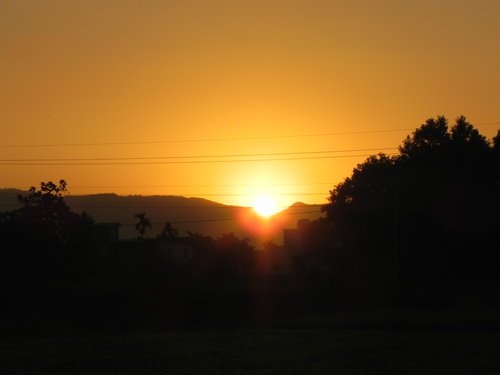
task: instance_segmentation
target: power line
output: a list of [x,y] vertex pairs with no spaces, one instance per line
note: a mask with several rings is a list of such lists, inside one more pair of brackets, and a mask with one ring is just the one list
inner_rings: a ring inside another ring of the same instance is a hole
[[394,129],[372,130],[362,131],[340,132],[324,133],[306,134],[288,135],[266,136],[244,137],[218,138],[194,139],[175,139],[171,140],[149,141],[112,142],[98,142],[76,143],[41,144],[18,144],[10,145],[6,144],[0,145],[1,148],[18,148],[41,147],[68,147],[91,146],[111,146],[130,145],[153,144],[178,143],[191,143],[214,142],[236,141],[251,140],[276,139],[298,138],[307,137],[338,136],[347,135],[380,133],[397,132],[413,130],[405,128],[407,129]]
[[[106,188],[173,188],[196,187],[237,187],[258,188],[262,187],[258,185],[240,184],[186,184],[184,185],[85,185],[87,186],[81,185],[73,186],[68,190],[75,189],[86,189],[97,188],[101,189]],[[334,185],[334,182],[306,182],[304,183],[274,183],[267,185],[266,183],[265,187],[268,188],[279,186],[298,186],[321,185]],[[3,188],[6,189],[16,189],[20,190],[24,189],[28,189],[32,186],[24,186],[22,187],[15,187]],[[17,194],[17,192],[12,192],[12,194]]]
[[[187,185],[113,185],[91,186],[71,186],[71,189],[84,189],[97,188],[101,189],[106,188],[173,188],[196,187],[237,187],[258,188],[262,187],[257,185],[239,184],[189,184]],[[278,186],[298,186],[321,185],[333,185],[337,183],[331,182],[313,182],[311,183],[287,183],[275,184],[275,183],[265,186],[266,188],[270,188]]]
[[[230,217],[230,218],[208,219],[197,220],[179,221],[169,221],[170,224],[187,224],[202,223],[211,222],[230,221],[241,220],[241,218],[239,217]],[[285,216],[291,216],[304,214],[321,213],[321,211],[319,210],[315,210],[313,211],[309,211],[297,213],[283,213],[279,214],[279,213],[276,215]],[[166,222],[153,222],[155,223],[151,223],[151,225],[165,225]],[[134,226],[137,224],[128,223],[126,224],[121,224],[121,226]]]
[[[179,139],[152,141],[140,141],[118,142],[93,142],[71,143],[36,144],[6,144],[0,145],[0,148],[19,148],[52,147],[76,147],[99,146],[111,146],[130,145],[153,144],[180,143],[224,142],[229,141],[261,140],[266,139],[284,139],[310,137],[339,136],[363,134],[371,134],[410,131],[414,131],[416,128],[399,128],[395,129],[382,129],[358,131],[340,132],[314,133],[291,135],[262,136],[246,137],[209,138],[201,139]],[[476,126],[491,126],[500,124],[500,122],[495,122],[476,123]]]
[[[249,210],[253,208],[249,206],[232,206],[228,205],[214,206],[154,206],[102,206],[80,205],[74,205],[68,204],[68,207],[72,209],[138,209],[136,210],[145,209],[242,209]],[[22,203],[14,204],[4,204],[0,203],[0,207],[13,207],[22,208]],[[318,206],[322,204],[309,204],[306,206]]]
[[[70,208],[84,208],[88,209],[103,208],[113,209],[117,208],[136,209],[156,209],[165,208],[163,209],[180,208],[184,209],[187,208],[196,208],[200,209],[211,208],[228,208],[249,210],[253,207],[231,206],[200,206],[196,207],[192,206],[70,206]],[[208,219],[193,220],[173,221],[168,221],[172,224],[184,224],[201,223],[210,222],[227,221],[240,220],[240,217],[229,217],[231,218]],[[289,213],[278,212],[275,216],[287,216],[307,214],[317,213],[321,213],[321,210],[308,210],[310,211],[296,212],[287,212]],[[1,207],[18,207],[21,205],[7,204],[0,204]],[[150,224],[154,225],[164,225],[166,222],[156,222]],[[121,224],[121,226],[133,226],[136,224]]]
[[[175,185],[89,185],[85,186],[83,185],[71,186],[68,190],[70,191],[74,189],[148,189],[169,188],[184,188],[203,187],[207,188],[230,187],[235,188],[235,187],[251,189],[251,190],[260,189],[264,187],[269,190],[276,187],[295,186],[318,186],[322,185],[333,186],[339,182],[316,182],[314,183],[287,183],[277,184],[273,183],[265,186],[242,184],[197,184]],[[0,188],[0,194],[17,196],[18,194],[28,193],[28,189],[32,186],[27,186],[16,187]],[[100,195],[117,194],[113,192],[114,193],[99,192],[101,193],[89,193],[84,195]],[[177,194],[155,194],[147,196],[177,196]],[[79,195],[73,195],[70,193],[66,196],[72,197],[76,197]],[[19,191],[3,191],[1,190],[14,189]],[[122,195],[126,197],[127,195]]]
[[481,123],[475,124],[478,126],[488,126],[499,125],[500,123],[500,122],[484,122],[486,123]]
[[[108,162],[96,163],[92,162],[74,163],[64,163],[52,162],[48,163],[44,162],[37,163],[29,162],[0,162],[0,166],[95,166],[118,165],[155,165],[178,164],[195,164],[218,163],[232,163],[255,162],[287,161],[302,160],[336,159],[339,158],[366,157],[372,156],[369,154],[358,154],[354,155],[341,155],[319,156],[310,156],[286,158],[268,158],[254,159],[212,160],[180,161],[162,161],[148,162],[144,161],[132,162]],[[394,154],[386,154],[390,156]]]
[[[68,207],[72,209],[206,209],[238,209],[240,208],[249,209],[252,207],[242,206],[232,206],[228,205],[212,206],[208,205],[204,206],[146,206],[140,205],[140,206],[104,205],[73,205],[67,203]],[[22,207],[22,203],[14,204],[4,204],[0,203],[0,207]]]
[[[167,197],[172,196],[170,197],[188,198],[193,197],[191,198],[214,197],[247,197],[253,194],[235,193],[205,193],[207,194],[199,193],[190,193],[192,194],[172,195],[162,195],[163,197]],[[292,197],[302,195],[308,195],[312,196],[317,195],[325,195],[325,193],[278,193],[272,192],[274,193],[268,193],[273,196],[290,196]],[[0,192],[0,194],[7,195],[17,196],[17,193],[4,192]],[[79,196],[77,195],[69,196],[64,197],[66,199],[68,198],[71,199]],[[149,197],[153,197],[151,195],[141,196],[145,198]],[[122,197],[126,198],[129,196],[124,196]],[[87,197],[90,194],[86,194]]]
[[123,160],[153,160],[160,159],[158,160],[173,159],[191,159],[214,158],[252,157],[274,156],[283,155],[291,155],[320,154],[331,153],[354,152],[376,151],[385,150],[396,150],[398,147],[385,147],[383,148],[349,149],[339,150],[310,151],[294,152],[284,152],[262,153],[234,154],[202,155],[174,156],[159,156],[137,157],[113,157],[91,158],[46,158],[24,159],[0,159],[0,162],[33,162],[76,161],[100,161]]

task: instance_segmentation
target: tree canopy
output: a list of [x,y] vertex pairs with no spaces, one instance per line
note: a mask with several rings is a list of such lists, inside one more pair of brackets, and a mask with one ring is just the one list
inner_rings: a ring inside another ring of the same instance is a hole
[[23,205],[15,210],[0,214],[0,233],[4,247],[4,264],[8,267],[4,275],[29,279],[40,277],[49,278],[57,278],[63,275],[75,275],[75,270],[78,265],[78,259],[85,244],[89,237],[90,230],[93,220],[84,212],[80,214],[73,212],[64,201],[64,196],[67,192],[67,184],[65,180],[60,180],[58,184],[51,182],[41,182],[39,188],[31,187],[26,195],[18,195],[18,201]]
[[353,173],[330,191],[329,203],[323,209],[327,215],[327,220],[332,223],[334,240],[343,244],[350,255],[351,264],[362,265],[377,271],[405,275],[413,284],[424,285],[423,279],[427,279],[429,285],[439,279],[458,280],[469,280],[493,275],[492,264],[498,264],[496,233],[498,222],[500,167],[498,155],[499,134],[490,142],[463,117],[458,117],[451,129],[445,116],[427,121],[403,140],[399,155],[393,156],[382,154],[372,156],[354,168]]

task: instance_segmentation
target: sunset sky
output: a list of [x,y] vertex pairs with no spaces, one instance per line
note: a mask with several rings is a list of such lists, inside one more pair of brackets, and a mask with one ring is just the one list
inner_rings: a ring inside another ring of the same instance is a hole
[[329,0],[274,0],[256,1],[221,0],[131,1],[52,0],[34,1],[2,0],[0,8],[0,187],[29,187],[42,181],[67,179],[71,194],[114,192],[121,194],[166,194],[198,196],[228,204],[249,205],[261,194],[274,196],[281,207],[296,202],[325,203],[329,190],[369,155],[381,151],[391,153],[411,131],[431,117],[446,115],[452,123],[457,116],[464,115],[490,139],[500,126],[500,0]]

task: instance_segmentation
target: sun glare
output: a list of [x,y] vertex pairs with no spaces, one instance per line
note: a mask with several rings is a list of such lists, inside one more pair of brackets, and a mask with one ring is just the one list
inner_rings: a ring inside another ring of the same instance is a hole
[[272,197],[268,196],[258,196],[254,201],[252,205],[253,210],[259,215],[266,218],[271,216],[279,211],[275,201]]

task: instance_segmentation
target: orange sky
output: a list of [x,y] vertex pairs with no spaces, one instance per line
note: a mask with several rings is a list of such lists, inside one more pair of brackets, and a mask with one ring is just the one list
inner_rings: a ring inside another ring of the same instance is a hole
[[[329,189],[342,180],[365,157],[316,158],[335,155],[365,155],[376,151],[317,154],[287,154],[260,156],[261,160],[306,157],[310,159],[205,163],[209,160],[227,160],[229,155],[373,149],[398,146],[409,131],[365,133],[376,130],[416,128],[428,118],[443,114],[451,119],[463,114],[490,138],[500,125],[500,2],[496,0],[274,1],[200,0],[157,1],[112,1],[68,0],[25,1],[7,0],[0,2],[0,159],[133,158],[218,155],[214,159],[141,159],[148,162],[196,161],[182,164],[155,164],[40,166],[0,165],[0,187],[26,187],[48,180],[67,179],[72,194],[113,191],[122,194],[162,194],[195,195],[230,204],[250,205],[257,194],[275,194],[281,206],[297,201],[325,204]],[[92,144],[50,147],[9,147],[5,145]],[[177,140],[190,142],[140,143]]]

